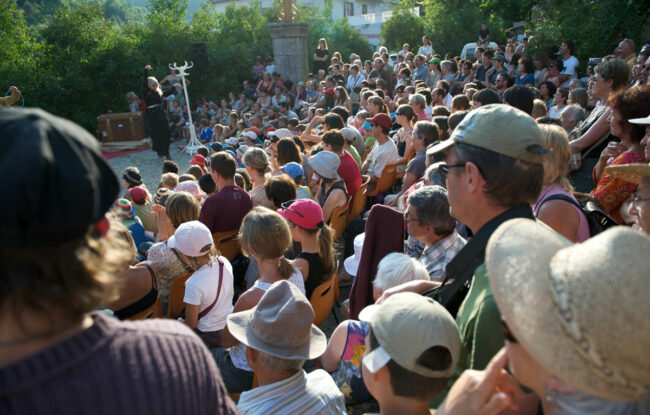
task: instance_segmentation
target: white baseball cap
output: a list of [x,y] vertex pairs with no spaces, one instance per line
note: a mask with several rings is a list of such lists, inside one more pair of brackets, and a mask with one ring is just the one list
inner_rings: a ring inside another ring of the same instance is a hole
[[241,134],[242,137],[246,137],[250,139],[251,140],[257,140],[257,135],[252,131],[246,131]]
[[268,136],[274,136],[280,139],[293,137],[294,134],[288,129],[284,128],[280,128],[280,129],[273,131],[267,133]]
[[[167,244],[169,248],[176,249],[188,257],[198,257],[208,253],[213,244],[212,234],[206,225],[198,221],[190,221],[182,224],[177,228],[174,234],[168,239]],[[204,248],[209,245],[210,248]]]

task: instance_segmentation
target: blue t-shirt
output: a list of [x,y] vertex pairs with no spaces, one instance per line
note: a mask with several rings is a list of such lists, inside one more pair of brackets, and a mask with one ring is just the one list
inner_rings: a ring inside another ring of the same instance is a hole
[[208,127],[201,130],[201,133],[199,137],[200,141],[205,142],[210,142],[212,139],[213,134],[213,130],[212,129]]
[[515,80],[515,85],[523,85],[530,84],[534,85],[534,74],[530,73],[532,74],[528,74],[522,78],[518,73]]

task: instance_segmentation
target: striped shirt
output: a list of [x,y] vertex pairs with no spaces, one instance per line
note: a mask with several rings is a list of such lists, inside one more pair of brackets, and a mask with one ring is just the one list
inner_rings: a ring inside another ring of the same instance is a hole
[[303,370],[288,378],[268,385],[261,386],[241,394],[238,405],[238,409],[242,415],[253,414],[308,414],[312,415],[325,414],[347,414],[344,397],[329,374],[322,369],[318,369],[308,374]]

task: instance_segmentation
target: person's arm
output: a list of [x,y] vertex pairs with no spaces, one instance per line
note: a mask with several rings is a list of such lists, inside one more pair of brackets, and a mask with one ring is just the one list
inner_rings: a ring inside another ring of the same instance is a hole
[[578,214],[570,203],[560,200],[550,200],[541,205],[537,217],[537,218],[546,224],[558,233],[573,242],[577,242],[576,236],[579,225],[579,219]]
[[323,216],[324,222],[329,223],[333,210],[338,207],[342,205],[346,202],[346,196],[344,190],[337,189],[332,191],[325,202],[323,208]]
[[570,75],[566,74],[560,73],[558,77],[559,79],[560,84],[565,82],[570,79]]
[[410,172],[407,172],[403,178],[403,182],[401,191],[399,193],[396,198],[394,198],[391,202],[386,205],[390,206],[393,206],[397,204],[399,198],[405,194],[408,190],[418,179],[415,175]]
[[376,302],[376,304],[380,304],[389,297],[394,294],[402,292],[407,292],[420,293],[433,288],[440,286],[441,283],[437,281],[425,280],[414,280],[388,289],[383,292]]
[[196,305],[185,303],[185,319],[184,321],[186,325],[192,329],[194,329],[197,327],[199,310],[199,305]]
[[346,320],[340,323],[333,332],[331,336],[325,352],[321,355],[320,360],[323,369],[330,373],[336,371],[340,363],[341,356],[346,344],[349,321]]
[[622,153],[627,150],[626,146],[618,142],[610,142],[606,148],[602,151],[598,162],[594,168],[593,173],[594,183],[597,183],[601,178],[602,174],[604,170],[607,165],[607,160],[613,157],[618,157]]
[[293,261],[293,263],[294,268],[295,268],[301,272],[304,281],[306,281],[308,277],[309,271],[309,264],[305,259],[299,258]]
[[11,86],[10,89],[11,93],[9,97],[5,98],[0,98],[0,102],[2,103],[2,106],[10,106],[17,102],[20,98],[21,97],[21,93],[16,86]]
[[[348,110],[351,115],[353,111],[353,105],[351,97],[346,100],[346,107]],[[346,121],[347,123],[347,120]]]
[[[235,305],[232,312],[233,313],[250,309],[254,307],[258,303],[261,298],[262,294],[261,290],[256,289],[254,290],[249,290],[240,296]],[[226,348],[228,347],[232,347],[240,343],[229,331],[227,323],[222,332],[222,347]]]
[[610,109],[607,109],[599,118],[588,130],[588,131],[578,138],[570,142],[570,149],[571,153],[577,153],[587,148],[609,131],[611,127],[609,121]]
[[318,143],[323,139],[318,135],[312,134],[312,130],[315,123],[324,121],[324,117],[320,116],[314,116],[303,133],[299,136],[302,141],[310,141]]

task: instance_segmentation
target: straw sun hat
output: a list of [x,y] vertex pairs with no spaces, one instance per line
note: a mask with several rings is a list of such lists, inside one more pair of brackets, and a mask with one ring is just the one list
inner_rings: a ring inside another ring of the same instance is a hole
[[587,393],[607,399],[621,401],[637,400],[650,395],[650,360],[647,355],[650,348],[650,304],[647,297],[650,290],[649,268],[650,237],[624,227],[612,228],[580,244],[573,244],[548,228],[527,219],[514,219],[500,226],[492,236],[487,246],[486,263],[491,286],[499,309],[517,341],[540,364],[554,376]]
[[620,165],[608,166],[605,168],[605,172],[614,177],[619,178],[626,181],[634,183],[639,184],[644,176],[650,176],[650,164],[640,163],[635,163],[633,164],[624,164]]

